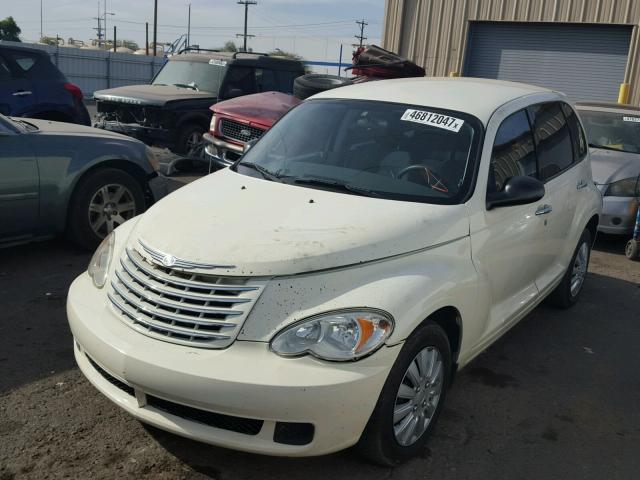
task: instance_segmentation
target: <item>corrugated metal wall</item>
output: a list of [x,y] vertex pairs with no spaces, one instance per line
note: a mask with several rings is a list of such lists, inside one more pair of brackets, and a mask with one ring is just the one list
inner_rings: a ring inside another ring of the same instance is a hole
[[80,87],[86,97],[90,98],[95,90],[110,88],[126,85],[149,83],[165,61],[162,57],[158,57],[120,53],[109,51],[85,49],[70,47],[59,47],[46,45],[9,42],[3,41],[4,44],[37,48],[49,52],[52,61],[63,72],[70,82],[74,83]]
[[640,68],[638,56],[638,25],[640,21],[640,0],[386,0],[383,34],[383,47],[400,53],[426,68],[429,75],[442,76],[454,71],[462,72],[470,21],[501,21],[626,24],[634,26],[626,69],[625,80],[631,83],[631,104],[640,104]]

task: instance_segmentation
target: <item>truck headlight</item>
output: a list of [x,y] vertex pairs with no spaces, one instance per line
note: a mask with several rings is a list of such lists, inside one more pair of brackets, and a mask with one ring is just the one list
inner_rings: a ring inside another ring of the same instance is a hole
[[271,350],[281,356],[298,356],[310,354],[324,360],[335,361],[343,361],[356,360],[372,353],[382,346],[393,330],[394,322],[392,317],[384,311],[364,308],[353,309],[329,312],[314,316],[287,327],[277,334],[271,341]]
[[94,284],[97,288],[102,288],[106,283],[108,271],[113,254],[115,242],[115,236],[112,231],[101,243],[92,257],[87,270],[89,275],[92,279]]
[[215,130],[216,118],[216,114],[212,115],[210,123],[210,133],[213,134]]
[[639,179],[636,177],[632,177],[630,178],[624,179],[611,183],[605,192],[605,196],[624,197],[633,197],[638,196],[639,192],[638,193]]

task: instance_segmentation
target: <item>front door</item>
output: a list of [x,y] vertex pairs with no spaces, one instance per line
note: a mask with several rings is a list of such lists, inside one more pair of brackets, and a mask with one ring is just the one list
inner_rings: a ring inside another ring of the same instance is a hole
[[26,134],[17,133],[6,124],[4,119],[0,119],[0,243],[15,241],[32,236],[37,226],[39,211],[39,179],[36,158],[29,142],[23,138]]

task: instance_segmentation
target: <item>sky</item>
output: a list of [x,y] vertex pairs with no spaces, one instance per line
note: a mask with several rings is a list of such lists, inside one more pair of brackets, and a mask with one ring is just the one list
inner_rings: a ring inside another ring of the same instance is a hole
[[[248,40],[248,47],[256,51],[270,51],[276,48],[297,53],[307,60],[336,62],[339,55],[340,45],[344,46],[343,58],[350,59],[351,44],[357,41],[354,37],[360,30],[354,21],[363,19],[369,23],[365,28],[366,43],[380,43],[385,0],[258,0],[257,4],[249,7],[249,33],[256,36]],[[235,36],[243,31],[244,7],[231,0],[158,0],[158,42],[171,42],[187,31],[188,4],[191,3],[191,44],[197,44],[204,48],[216,48],[231,40],[241,45],[242,39]],[[48,36],[72,37],[86,42],[96,36],[98,0],[43,0],[43,32]],[[107,0],[107,11],[116,14],[107,16],[108,39],[113,37],[113,25],[117,26],[117,37],[134,40],[143,48],[145,39],[145,22],[149,21],[149,39],[153,39],[153,0]],[[40,0],[0,0],[0,17],[13,16],[21,30],[23,41],[37,41],[40,36]],[[104,11],[104,0],[100,0],[100,11]]]

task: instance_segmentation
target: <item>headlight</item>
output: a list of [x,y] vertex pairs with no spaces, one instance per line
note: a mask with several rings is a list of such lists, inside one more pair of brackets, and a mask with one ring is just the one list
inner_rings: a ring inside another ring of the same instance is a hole
[[101,288],[105,285],[107,278],[107,274],[113,253],[115,241],[115,236],[112,231],[101,243],[92,257],[87,270],[89,275],[93,280],[94,285],[99,288]]
[[638,192],[638,186],[639,184],[638,177],[633,177],[614,182],[610,184],[605,193],[605,196],[626,197],[631,197],[638,196],[640,192]]
[[373,352],[382,346],[392,332],[394,324],[393,319],[388,313],[378,310],[364,309],[357,309],[329,312],[311,317],[286,328],[277,334],[271,342],[271,350],[282,356],[297,356],[309,354],[325,360],[336,361],[356,360]]
[[216,115],[214,115],[216,114],[212,115],[210,125],[210,132],[212,133],[215,131]]
[[146,156],[153,169],[157,171],[159,167],[159,161],[153,150],[147,146],[146,149]]

